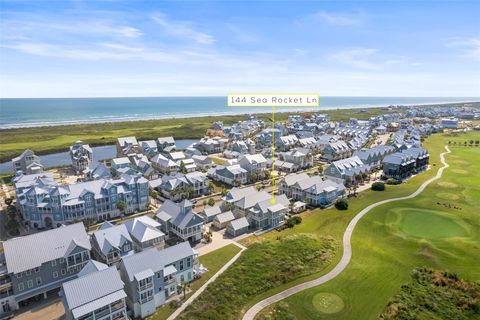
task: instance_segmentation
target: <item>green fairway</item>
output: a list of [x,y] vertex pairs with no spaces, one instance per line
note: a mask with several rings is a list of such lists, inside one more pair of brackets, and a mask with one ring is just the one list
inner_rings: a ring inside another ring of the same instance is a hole
[[[462,226],[462,220],[452,215],[445,214],[441,211],[431,210],[404,208],[399,208],[397,209],[392,209],[387,212],[387,216],[391,216],[395,220],[392,224],[393,229],[398,229],[406,235],[425,239],[437,239],[453,237],[463,237],[468,236],[467,226]],[[386,223],[388,224],[389,217],[386,217]]]
[[312,302],[313,306],[319,311],[326,314],[331,314],[336,313],[340,311],[344,308],[344,303],[342,299],[338,295],[330,293],[326,293],[322,292],[323,293],[318,293],[313,297]]
[[[452,153],[445,156],[450,167],[445,170],[441,179],[432,183],[417,198],[385,204],[370,211],[359,223],[352,236],[353,259],[345,270],[337,277],[323,285],[307,290],[286,299],[282,302],[288,306],[288,313],[298,319],[374,319],[378,317],[389,301],[409,279],[411,271],[419,265],[454,272],[464,279],[479,281],[480,274],[480,185],[480,147],[459,147],[451,146]],[[380,200],[366,190],[360,198],[351,200],[348,212],[340,214],[334,210],[320,211],[305,220],[302,226],[306,229],[308,224],[311,232],[338,237],[342,235],[346,223],[358,212],[368,204]],[[440,166],[439,155],[444,145],[451,140],[480,139],[480,133],[473,132],[453,137],[441,134],[433,135],[425,141],[425,146],[430,150],[432,169],[409,180],[406,184],[391,186],[382,195],[386,198],[391,198],[401,193],[409,194],[415,190],[419,184],[434,175]],[[339,313],[329,314],[319,313],[312,302],[315,295],[322,292],[328,292],[340,296],[346,305]],[[263,315],[269,315],[274,307],[263,311]]]

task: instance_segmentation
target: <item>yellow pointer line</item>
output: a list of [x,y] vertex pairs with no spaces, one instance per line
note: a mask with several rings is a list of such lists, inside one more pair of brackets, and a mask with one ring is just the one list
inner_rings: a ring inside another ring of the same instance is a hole
[[275,122],[274,116],[275,112],[275,107],[276,106],[272,105],[272,149],[271,166],[271,170],[272,188],[272,196],[271,203],[274,204],[275,204],[276,200],[275,199],[275,185],[274,166],[274,161],[275,143],[275,139],[274,134],[275,130],[274,126]]

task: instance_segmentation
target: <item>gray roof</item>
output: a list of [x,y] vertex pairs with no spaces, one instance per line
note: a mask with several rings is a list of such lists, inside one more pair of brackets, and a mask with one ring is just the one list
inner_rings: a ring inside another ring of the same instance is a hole
[[124,224],[130,235],[138,241],[141,242],[147,241],[153,239],[164,236],[163,232],[158,229],[162,226],[158,222],[147,216],[143,216],[126,221]]
[[204,223],[203,219],[191,210],[192,205],[189,200],[184,200],[180,203],[175,203],[170,200],[166,200],[157,211],[155,216],[164,222],[168,216],[172,217],[169,220],[172,224],[180,228],[184,228]]
[[103,224],[100,230],[94,232],[92,237],[93,241],[96,241],[98,247],[106,256],[111,250],[113,248],[117,249],[125,244],[125,242],[133,242],[127,229],[124,224],[118,225],[109,225]]
[[213,206],[211,207],[205,207],[203,211],[204,215],[207,217],[215,216],[216,215],[222,212],[219,206]]
[[230,211],[229,211],[219,214],[215,217],[215,221],[218,221],[219,223],[223,223],[231,221],[235,219],[235,218],[232,212]]
[[34,234],[5,241],[3,244],[7,267],[9,273],[19,273],[36,267],[40,267],[43,263],[51,261],[55,259],[66,257],[73,247],[79,246],[86,249],[91,250],[91,246],[86,232],[83,223],[78,223],[50,230],[45,231]]
[[92,273],[103,270],[108,268],[108,265],[102,263],[95,260],[89,260],[82,269],[77,275],[79,277],[81,277],[89,274]]
[[148,249],[130,256],[123,258],[121,263],[128,276],[129,281],[133,281],[136,275],[149,269],[155,272],[162,270],[167,266],[177,261],[185,258],[194,255],[194,252],[189,243],[190,242],[183,242],[176,245],[160,250],[154,248]]
[[258,192],[254,186],[248,186],[250,187],[240,188],[232,188],[228,193],[226,197],[226,200],[235,202],[243,198],[244,197],[255,193]]
[[229,223],[232,229],[237,230],[245,228],[249,226],[249,225],[248,221],[246,217],[242,217],[242,218],[237,219],[230,222]]
[[257,191],[257,192],[248,196],[243,197],[242,199],[236,202],[235,201],[235,206],[245,210],[250,208],[254,206],[258,203],[264,201],[268,199],[271,199],[271,195],[268,193],[264,191]]
[[115,266],[106,269],[95,272],[65,283],[62,286],[64,296],[68,307],[72,312],[75,318],[79,317],[118,300],[127,297],[123,289],[124,285]]

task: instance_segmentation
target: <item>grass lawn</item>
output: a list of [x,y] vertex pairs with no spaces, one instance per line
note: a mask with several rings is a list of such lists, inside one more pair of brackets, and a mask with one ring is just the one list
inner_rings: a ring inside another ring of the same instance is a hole
[[[372,210],[358,224],[352,237],[353,254],[351,263],[339,276],[323,285],[297,294],[283,301],[283,305],[267,308],[259,318],[268,318],[279,309],[287,310],[291,319],[370,319],[377,318],[385,308],[388,302],[410,278],[411,269],[422,266],[458,273],[460,277],[469,280],[480,280],[480,217],[478,209],[480,196],[480,160],[480,147],[457,147],[451,146],[452,153],[445,157],[450,166],[444,172],[442,178],[429,185],[422,194],[413,199],[385,204]],[[341,213],[333,209],[308,213],[299,229],[286,232],[304,231],[331,236],[339,240],[349,220],[365,206],[382,198],[388,198],[411,193],[424,181],[434,175],[440,166],[439,155],[445,144],[452,140],[480,139],[480,132],[471,132],[453,137],[441,134],[432,135],[424,143],[431,155],[430,161],[433,166],[430,170],[398,186],[387,186],[387,191],[379,193],[365,191],[356,199],[351,200],[349,209],[345,212]],[[336,313],[321,313],[313,302],[318,293],[329,293],[337,295],[343,300],[345,307]]]
[[180,315],[179,319],[211,320],[216,319],[222,320],[231,319],[237,319],[242,310],[242,307],[251,297],[288,282],[303,275],[321,271],[330,261],[335,251],[334,240],[327,238],[300,234],[292,236],[279,238],[275,241],[270,241],[251,245],[233,265],[221,275]]
[[[0,162],[8,161],[28,148],[39,154],[44,154],[65,151],[76,141],[80,140],[93,146],[115,144],[117,137],[135,136],[140,140],[148,140],[163,136],[172,136],[176,139],[194,139],[203,137],[206,131],[214,121],[223,121],[226,125],[230,125],[238,121],[247,119],[245,115],[234,115],[230,116],[217,116],[177,119],[150,120],[108,123],[71,125],[30,128],[6,129],[0,130]],[[395,112],[378,108],[362,109],[325,110],[324,113],[328,113],[332,120],[347,120],[351,117],[362,119],[381,114]],[[290,113],[278,113],[276,117],[277,121],[285,121]],[[257,115],[261,119],[266,120],[270,119],[270,113]]]
[[[186,299],[197,290],[204,284],[219,270],[240,251],[239,247],[233,244],[231,244],[221,248],[199,257],[201,263],[209,270],[203,274],[202,277],[194,281],[190,286],[191,292],[186,295]],[[176,310],[167,305],[165,305],[157,310],[157,312],[152,316],[148,319],[155,320],[159,320],[166,319]]]

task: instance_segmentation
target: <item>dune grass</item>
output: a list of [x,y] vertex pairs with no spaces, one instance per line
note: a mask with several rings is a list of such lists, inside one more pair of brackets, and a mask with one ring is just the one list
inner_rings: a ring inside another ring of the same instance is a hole
[[425,268],[416,268],[411,275],[411,281],[407,284],[403,285],[399,293],[394,298],[390,300],[386,310],[380,315],[380,319],[390,320],[401,319],[423,319],[427,320],[436,319],[480,319],[480,282],[465,281],[461,279],[454,273],[438,271]]
[[[413,199],[386,204],[376,208],[367,214],[358,224],[352,238],[353,254],[352,261],[342,274],[323,285],[297,294],[285,300],[282,308],[288,312],[288,317],[300,319],[372,319],[378,317],[389,301],[409,279],[411,270],[417,267],[422,266],[451,271],[468,280],[480,280],[480,268],[478,264],[480,260],[480,217],[478,209],[480,193],[480,147],[451,147],[452,153],[445,157],[451,167],[446,169],[441,179],[429,185],[421,195]],[[342,235],[346,225],[353,215],[370,203],[378,200],[380,194],[384,199],[411,193],[424,181],[435,174],[440,165],[439,154],[447,142],[456,139],[460,141],[480,138],[480,133],[471,132],[454,137],[441,134],[432,135],[425,142],[425,146],[430,150],[432,169],[398,186],[388,186],[387,192],[373,194],[367,190],[357,199],[353,199],[347,212],[341,214],[334,209],[309,213],[302,226],[317,234],[329,235],[337,239]],[[345,304],[345,308],[337,313],[325,314],[318,311],[312,302],[316,294],[321,292],[333,293],[341,297]],[[259,318],[262,319],[272,314],[272,310],[278,309],[278,305],[266,309]]]
[[243,252],[242,256],[198,297],[177,319],[186,319],[204,320],[220,319],[218,320],[237,319],[245,302],[249,300],[251,296],[257,295],[281,284],[287,283],[293,279],[322,270],[329,262],[334,253],[335,247],[332,239],[314,236],[300,235],[282,237],[277,240],[254,244],[247,250]]

